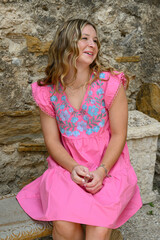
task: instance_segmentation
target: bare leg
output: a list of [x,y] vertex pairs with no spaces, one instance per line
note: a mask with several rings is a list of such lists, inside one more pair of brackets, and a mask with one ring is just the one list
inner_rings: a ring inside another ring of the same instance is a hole
[[75,223],[71,222],[63,221],[54,221],[53,224],[53,232],[52,236],[54,240],[83,240],[83,232],[80,224]]
[[110,236],[111,236],[112,229],[107,228],[103,227],[100,227],[87,225],[86,228],[86,240],[110,240]]

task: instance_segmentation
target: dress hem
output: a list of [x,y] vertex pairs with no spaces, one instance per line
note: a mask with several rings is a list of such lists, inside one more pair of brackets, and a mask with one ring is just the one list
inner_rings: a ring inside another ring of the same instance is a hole
[[116,229],[120,227],[128,221],[143,205],[144,204],[142,204],[138,206],[137,207],[133,212],[126,217],[126,219],[121,222],[121,223],[114,226],[113,225],[115,224],[111,224],[103,225],[105,224],[100,224],[98,220],[97,224],[95,221],[91,222],[93,221],[88,221],[88,223],[85,222],[87,221],[83,218],[81,218],[81,221],[79,216],[78,219],[73,217],[72,218],[68,217],[64,217],[50,218],[44,219],[46,218],[35,218],[27,213],[25,210],[25,207],[22,206],[24,205],[20,203],[20,198],[18,198],[18,195],[16,198],[18,202],[27,215],[34,220],[39,221],[53,222],[56,221],[64,221],[71,222],[79,224],[95,226],[104,227],[112,229]]

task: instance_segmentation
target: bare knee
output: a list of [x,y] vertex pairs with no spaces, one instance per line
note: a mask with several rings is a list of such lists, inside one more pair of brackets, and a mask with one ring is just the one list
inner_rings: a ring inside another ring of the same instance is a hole
[[111,230],[107,228],[102,228],[96,227],[94,232],[97,237],[97,239],[102,239],[102,240],[106,238],[106,237],[110,235],[110,232]]
[[86,238],[87,236],[86,240],[95,239],[103,240],[107,240],[111,238],[110,237],[112,229],[101,227],[91,226],[87,226],[86,231]]
[[56,233],[60,236],[65,239],[74,239],[77,231],[80,226],[77,224],[65,221],[54,221],[53,226],[54,229]]

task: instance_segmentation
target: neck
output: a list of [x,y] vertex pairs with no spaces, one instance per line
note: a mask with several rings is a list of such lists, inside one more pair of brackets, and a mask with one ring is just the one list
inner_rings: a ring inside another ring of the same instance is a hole
[[82,69],[78,68],[77,70],[77,74],[76,77],[75,82],[80,83],[84,83],[88,81],[90,76],[90,69],[88,68],[84,69],[83,67]]
[[[85,85],[86,81],[87,83],[90,77],[90,71],[89,67],[85,68],[82,68],[78,67],[77,70],[76,79],[73,80],[72,85],[73,87],[78,88],[80,86],[81,86]],[[68,84],[71,78],[72,80],[73,75],[73,71],[71,70],[68,75],[67,78]]]

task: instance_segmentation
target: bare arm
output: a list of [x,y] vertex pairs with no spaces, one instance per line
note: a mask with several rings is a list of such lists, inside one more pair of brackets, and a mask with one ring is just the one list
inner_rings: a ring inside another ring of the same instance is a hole
[[110,125],[111,133],[111,138],[109,144],[103,157],[102,162],[106,167],[109,172],[110,170],[118,159],[124,147],[126,140],[127,135],[128,117],[128,105],[126,95],[123,86],[120,87],[118,94],[113,104],[110,109],[109,114]]
[[47,149],[49,153],[57,163],[70,172],[72,171],[73,167],[77,165],[76,161],[73,159],[65,149],[61,143],[60,138],[59,132],[57,124],[56,119],[49,116],[42,111],[40,109],[40,115],[42,131],[43,133],[44,139]]
[[[119,90],[118,94],[115,99],[114,102],[111,107],[109,113],[109,117],[111,133],[111,138],[103,158],[101,164],[104,164],[108,172],[109,172],[118,159],[124,147],[126,140],[127,133],[128,117],[128,107],[127,100],[124,88],[123,89],[123,85]],[[85,184],[86,188],[86,190],[94,194],[95,193],[99,191],[102,187],[103,180],[105,176],[105,172],[104,168],[100,167],[95,171],[93,173],[93,180],[89,183]]]
[[40,109],[40,115],[41,125],[45,143],[48,151],[52,158],[61,166],[67,170],[71,173],[72,173],[72,179],[78,184],[79,184],[83,183],[83,179],[78,176],[84,176],[89,172],[87,168],[82,166],[79,166],[78,164],[71,156],[66,150],[63,146],[60,140],[60,136],[59,131],[57,124],[56,119],[49,116],[42,111]]

